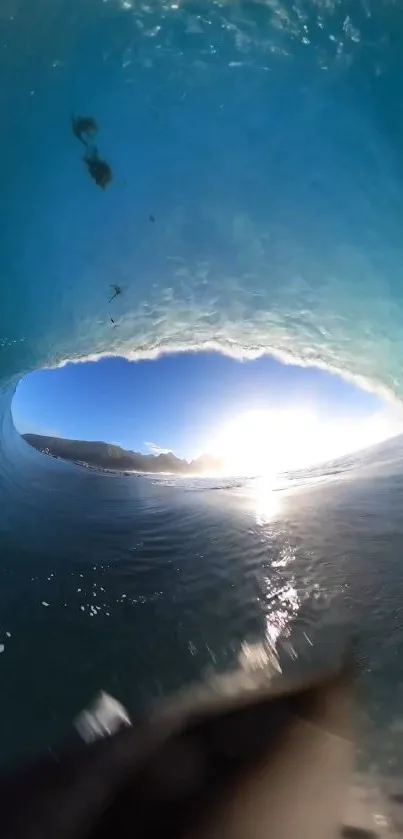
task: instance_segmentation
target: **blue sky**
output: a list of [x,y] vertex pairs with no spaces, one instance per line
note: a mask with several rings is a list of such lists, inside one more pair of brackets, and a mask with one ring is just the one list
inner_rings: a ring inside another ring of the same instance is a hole
[[384,409],[384,404],[378,396],[361,390],[337,376],[318,369],[284,365],[267,356],[249,362],[240,362],[214,353],[188,354],[165,356],[153,361],[129,362],[120,358],[104,359],[96,363],[70,364],[60,369],[36,371],[20,382],[13,403],[13,412],[16,425],[22,433],[30,431],[79,439],[112,441],[126,448],[142,451],[153,449],[150,444],[173,451],[182,457],[191,457],[207,450],[216,430],[244,410],[314,408],[322,418],[363,419]]

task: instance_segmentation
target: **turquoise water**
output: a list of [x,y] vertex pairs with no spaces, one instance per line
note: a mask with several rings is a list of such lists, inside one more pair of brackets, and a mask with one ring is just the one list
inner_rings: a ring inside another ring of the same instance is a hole
[[[250,645],[272,642],[296,620],[299,661],[307,655],[317,627],[360,625],[370,690],[370,738],[380,763],[393,769],[398,752],[399,658],[401,639],[401,456],[397,447],[373,470],[359,461],[330,473],[328,490],[300,492],[275,513],[264,515],[251,487],[180,487],[137,479],[107,478],[54,462],[28,449],[13,427],[9,407],[18,377],[39,367],[111,352],[137,358],[169,350],[215,348],[239,356],[273,352],[285,359],[330,366],[398,396],[402,395],[403,323],[402,301],[403,133],[401,96],[403,19],[398,2],[217,3],[45,2],[7,0],[0,12],[1,189],[0,194],[0,371],[2,378],[0,501],[1,738],[4,762],[53,740],[97,688],[104,687],[134,710],[214,668],[232,666]],[[113,182],[103,191],[91,180],[82,160],[84,148],[71,131],[71,114],[93,116],[99,123],[96,145],[113,170]],[[119,329],[109,328],[109,283],[120,283],[125,291],[114,302]]]
[[[1,250],[2,258],[1,338],[3,371],[6,379],[43,365],[90,354],[117,351],[136,356],[164,349],[216,346],[233,353],[273,351],[342,368],[399,391],[401,384],[401,223],[402,219],[401,44],[402,20],[398,4],[390,2],[337,3],[151,4],[130,7],[130,2],[15,3],[8,1],[1,14],[1,111],[7,115],[2,130]],[[114,182],[103,192],[89,177],[82,160],[84,148],[71,133],[71,114],[92,115],[99,123],[97,146],[114,171]],[[110,330],[107,301],[110,282],[125,285],[125,292],[115,302],[120,329]]]

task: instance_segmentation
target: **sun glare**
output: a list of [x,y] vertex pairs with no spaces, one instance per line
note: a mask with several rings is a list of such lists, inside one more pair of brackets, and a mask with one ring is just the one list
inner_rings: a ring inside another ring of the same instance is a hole
[[221,428],[209,447],[210,452],[222,461],[224,470],[227,474],[248,475],[261,475],[272,478],[282,472],[308,467],[359,450],[388,438],[399,431],[384,413],[375,414],[364,419],[355,417],[334,419],[320,417],[313,407],[298,407],[294,409],[278,410],[250,410],[240,414]]

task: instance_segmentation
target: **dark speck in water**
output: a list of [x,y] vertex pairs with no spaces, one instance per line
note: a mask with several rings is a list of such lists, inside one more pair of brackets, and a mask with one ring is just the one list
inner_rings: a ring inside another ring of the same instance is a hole
[[90,175],[97,185],[104,189],[112,181],[112,172],[111,168],[107,162],[99,158],[96,147],[92,146],[84,156],[83,159]]
[[149,220],[151,223],[155,223],[155,216],[152,214],[149,215]]
[[122,288],[120,285],[116,284],[111,284],[111,289],[113,289],[113,294],[110,298],[108,302],[110,303],[113,299],[121,294],[122,294]]
[[96,120],[92,117],[71,117],[73,134],[85,145],[88,146],[89,142],[98,131],[98,126]]

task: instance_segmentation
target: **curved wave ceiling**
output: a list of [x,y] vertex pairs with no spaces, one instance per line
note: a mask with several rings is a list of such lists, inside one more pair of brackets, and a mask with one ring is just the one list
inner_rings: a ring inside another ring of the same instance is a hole
[[[401,41],[403,18],[394,2],[205,3],[59,2],[35,4],[8,0],[1,13],[1,56],[2,158],[1,223],[2,285],[0,320],[2,374],[7,382],[33,368],[107,352],[134,357],[172,349],[214,347],[236,354],[274,352],[284,357],[338,368],[399,393],[402,386],[402,162]],[[110,165],[114,178],[104,190],[92,180],[82,159],[86,149],[72,131],[71,116],[95,117],[99,128],[94,140],[100,157]],[[119,328],[111,330],[107,303],[112,282],[124,288],[114,307]]]

